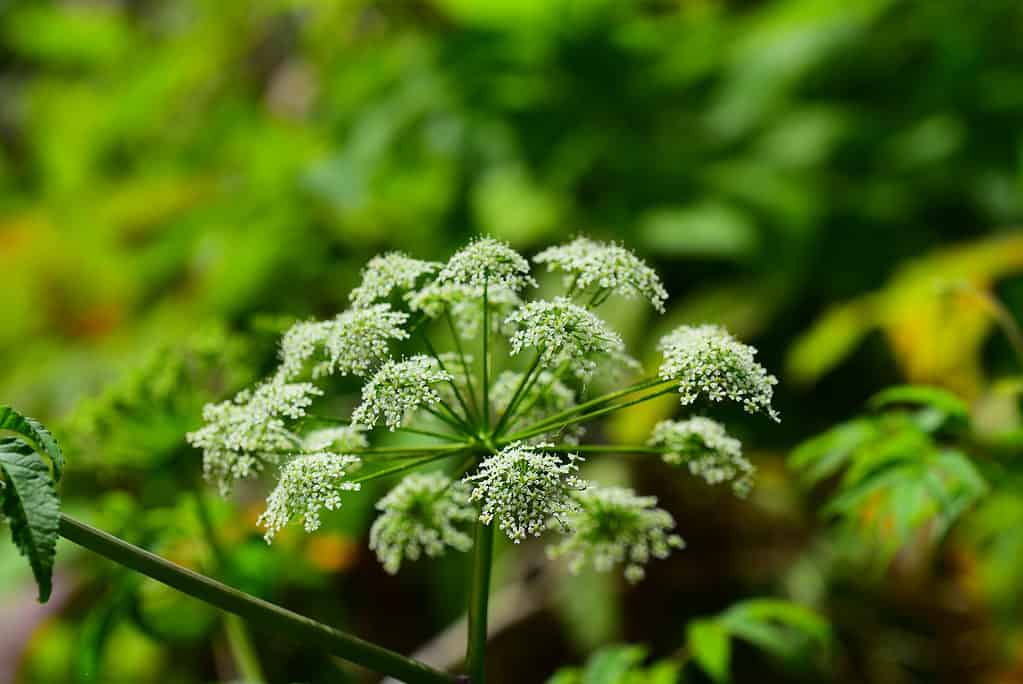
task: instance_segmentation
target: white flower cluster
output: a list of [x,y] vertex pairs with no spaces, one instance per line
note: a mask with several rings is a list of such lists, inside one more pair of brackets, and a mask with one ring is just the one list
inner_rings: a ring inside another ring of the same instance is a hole
[[570,532],[560,543],[548,547],[548,556],[553,559],[566,557],[571,573],[578,573],[588,564],[599,572],[605,572],[622,563],[626,563],[625,576],[628,581],[637,582],[645,576],[644,566],[651,558],[666,559],[671,550],[685,548],[681,537],[670,532],[675,528],[675,521],[669,512],[656,507],[657,498],[636,496],[633,490],[619,487],[594,487],[573,495],[579,507],[566,517]]
[[535,262],[547,265],[548,271],[564,271],[566,284],[572,294],[594,290],[598,301],[610,292],[629,298],[645,298],[662,314],[668,295],[656,272],[629,250],[619,244],[597,242],[584,237],[579,237],[571,242],[546,249],[534,257]]
[[361,486],[345,479],[350,471],[360,465],[358,457],[325,452],[301,455],[287,463],[281,469],[278,484],[267,499],[267,507],[256,523],[266,528],[265,539],[269,544],[282,528],[298,517],[304,517],[304,528],[308,533],[317,530],[321,525],[320,514],[321,509],[335,510],[341,507],[341,493],[345,491],[358,491]]
[[303,436],[303,449],[307,452],[332,451],[339,453],[346,453],[368,448],[368,441],[365,434],[365,430],[362,426],[354,425],[342,425],[315,430]]
[[382,418],[390,430],[395,431],[412,411],[422,406],[428,406],[441,401],[434,384],[452,381],[451,374],[441,369],[435,358],[423,354],[399,361],[387,361],[362,388],[362,402],[351,415],[353,424],[371,427]]
[[440,263],[414,259],[401,252],[392,252],[372,258],[363,270],[361,284],[350,292],[350,300],[355,308],[365,308],[378,301],[389,297],[396,290],[412,290],[421,277],[434,273],[441,267]]
[[349,310],[328,321],[309,321],[296,324],[286,332],[281,342],[279,375],[290,381],[301,374],[310,360],[320,355],[311,372],[314,378],[336,373],[364,376],[389,356],[389,341],[407,339],[410,335],[402,328],[408,319],[408,314],[392,310],[389,304],[377,304],[366,308]]
[[677,465],[687,462],[691,473],[703,479],[710,485],[731,481],[733,489],[738,496],[745,496],[752,488],[755,468],[743,455],[740,441],[728,435],[724,427],[716,421],[703,417],[696,416],[684,421],[664,420],[655,426],[649,444],[670,449],[663,457],[665,463]]
[[304,416],[314,397],[322,394],[321,390],[309,383],[286,383],[278,379],[273,379],[251,390],[243,390],[234,399],[204,406],[203,412],[204,426],[186,436],[188,443],[204,452],[203,466],[206,477],[217,484],[222,494],[228,494],[234,481],[252,476],[260,471],[265,463],[279,463],[284,453],[294,450],[301,443],[298,437],[286,427],[285,419],[296,420]]
[[544,451],[545,445],[527,445],[516,441],[482,462],[477,473],[465,479],[475,484],[469,500],[483,502],[479,520],[487,525],[496,519],[500,528],[513,542],[518,543],[530,536],[538,536],[546,529],[551,518],[563,520],[565,515],[578,507],[571,494],[586,488],[586,483],[575,475],[578,470],[577,462],[583,460],[575,454],[566,456]]
[[541,356],[541,365],[550,369],[567,361],[571,364],[575,373],[581,377],[589,377],[597,365],[593,357],[624,351],[624,344],[618,334],[608,328],[605,322],[590,311],[573,303],[564,297],[559,297],[552,300],[539,300],[530,302],[513,312],[506,320],[506,324],[515,330],[510,339],[511,353],[515,355],[527,348],[535,349]]
[[755,359],[756,351],[753,347],[740,343],[723,328],[715,325],[683,326],[660,339],[658,347],[665,357],[658,373],[663,380],[680,380],[679,389],[682,405],[692,404],[701,395],[711,401],[732,400],[742,405],[750,413],[762,411],[778,421],[778,415],[771,405],[776,377],[769,374]]
[[439,285],[466,286],[482,293],[484,288],[498,290],[502,289],[517,293],[528,285],[536,286],[536,281],[531,277],[529,263],[507,244],[489,237],[483,237],[475,240],[452,256],[440,272],[437,279]]
[[465,527],[477,519],[477,511],[469,502],[469,486],[463,482],[454,482],[442,474],[413,474],[406,477],[375,505],[381,514],[374,522],[370,530],[369,549],[374,550],[387,573],[396,574],[405,558],[416,561],[424,554],[429,557],[438,557],[449,547],[462,552],[469,550],[473,543],[472,536],[465,531]]

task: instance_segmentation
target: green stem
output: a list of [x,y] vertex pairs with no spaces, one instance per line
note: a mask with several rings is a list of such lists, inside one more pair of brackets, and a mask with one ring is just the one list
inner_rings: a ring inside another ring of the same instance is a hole
[[[460,336],[455,328],[453,318],[450,312],[450,308],[445,306],[445,317],[461,362],[465,376],[471,405],[475,408],[479,403],[471,373],[470,373],[462,345]],[[480,416],[476,414],[475,418],[479,420]]]
[[490,330],[489,315],[488,282],[485,278],[482,304],[483,310],[483,339],[482,343],[483,351],[482,367],[483,385],[483,403],[482,410],[483,414],[482,418],[484,432],[489,432],[490,416],[489,373],[489,336]]
[[472,684],[484,684],[486,669],[487,617],[493,555],[494,525],[477,522],[468,612],[468,635],[466,659],[467,673]]
[[398,427],[395,431],[433,437],[451,442],[458,441],[463,437],[460,435],[443,433],[415,428],[403,427]]
[[373,472],[363,476],[351,479],[350,482],[355,483],[363,483],[379,479],[397,473],[412,469],[416,467],[460,453],[465,451],[466,447],[459,447],[457,448],[451,448],[422,458],[409,461]]
[[511,442],[558,430],[574,424],[586,421],[642,403],[675,390],[677,388],[673,385],[658,391],[630,401],[614,405],[589,413],[570,418],[560,423],[548,425],[546,421],[522,432],[509,436],[504,443]]
[[[456,399],[465,413],[464,420],[461,416],[457,416],[464,424],[468,425],[468,421],[471,420],[471,412],[457,384],[451,375],[452,379],[448,381],[455,395]],[[428,350],[438,363],[439,367],[450,375],[444,363],[426,335],[424,330],[420,334]]]
[[663,454],[668,452],[666,448],[635,445],[558,445],[551,447],[545,447],[545,451],[560,453],[626,453],[649,454]]
[[410,684],[455,684],[452,677],[425,664],[338,630],[189,570],[62,513],[59,528],[63,537],[114,562],[127,567],[186,594],[237,616],[256,626],[278,635],[291,637],[306,646],[315,646],[331,654],[385,675],[400,679]]
[[495,427],[494,434],[499,435],[501,431],[508,421],[521,399],[525,394],[527,383],[532,384],[533,375],[541,360],[542,354],[538,350],[533,361],[526,372],[521,379],[508,404]]
[[530,429],[548,425],[554,425],[577,413],[584,412],[588,409],[651,387],[668,382],[659,378],[651,378],[635,384],[627,388],[603,395],[587,401],[548,417],[531,427]]

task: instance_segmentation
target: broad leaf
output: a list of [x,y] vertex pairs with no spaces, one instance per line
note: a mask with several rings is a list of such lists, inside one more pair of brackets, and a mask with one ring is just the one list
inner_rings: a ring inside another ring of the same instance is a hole
[[952,392],[935,387],[916,385],[902,385],[886,389],[873,396],[868,403],[872,410],[878,411],[900,405],[919,407],[918,421],[922,428],[932,431],[947,425],[963,427],[968,426],[970,421],[970,413],[967,404]]
[[59,521],[59,502],[54,486],[49,466],[31,446],[19,439],[10,438],[0,440],[0,473],[5,487],[0,491],[0,507],[11,528],[13,541],[23,555],[27,557],[38,586],[40,602],[46,602],[51,594],[53,569]]
[[697,620],[690,623],[687,629],[687,643],[694,660],[715,682],[727,682],[730,678],[730,668],[731,650],[730,637],[727,628],[714,619],[708,620]]
[[54,481],[59,482],[62,476],[64,465],[64,459],[61,449],[52,435],[44,426],[34,419],[22,415],[7,405],[0,405],[0,431],[9,431],[19,434],[49,458],[52,468]]

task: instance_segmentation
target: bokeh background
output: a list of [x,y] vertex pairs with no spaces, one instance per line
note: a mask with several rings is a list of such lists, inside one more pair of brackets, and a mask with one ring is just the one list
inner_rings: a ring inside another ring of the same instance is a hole
[[[943,386],[969,403],[982,430],[1019,435],[1019,405],[1005,380],[1022,372],[1006,333],[1023,306],[1023,6],[1016,0],[390,0],[64,0],[0,1],[0,399],[54,427],[69,456],[65,508],[194,568],[208,562],[209,550],[195,541],[203,510],[223,540],[230,582],[408,653],[417,650],[462,615],[464,571],[457,559],[417,564],[392,579],[364,547],[372,497],[347,505],[316,535],[287,534],[268,550],[255,526],[265,483],[224,503],[199,481],[199,455],[183,443],[205,402],[229,395],[272,365],[276,338],[289,321],[339,312],[368,257],[391,248],[438,260],[476,233],[494,234],[527,253],[578,234],[623,241],[658,267],[673,298],[664,318],[625,312],[614,322],[632,347],[651,362],[658,334],[682,322],[719,322],[760,348],[763,363],[778,374],[782,425],[729,415],[760,470],[759,488],[744,502],[648,464],[606,459],[593,465],[606,478],[632,482],[674,513],[689,548],[655,567],[636,589],[602,576],[569,577],[530,548],[502,553],[498,577],[518,611],[494,642],[493,682],[538,682],[609,643],[640,643],[659,658],[683,647],[687,623],[751,596],[786,597],[812,606],[831,621],[835,641],[826,662],[799,668],[739,643],[732,658],[735,682],[1023,682],[1023,490],[1010,465],[1021,441],[1006,441],[1009,465],[995,473],[997,502],[982,498],[986,517],[955,526],[940,544],[910,544],[893,561],[867,569],[849,549],[872,540],[843,534],[820,515],[822,493],[801,486],[785,458],[798,442],[862,411],[868,396],[903,381]],[[29,574],[9,543],[0,546],[0,683],[36,684],[80,681],[177,684],[235,679],[222,624],[208,609],[60,543],[56,597],[39,608]],[[299,645],[256,633],[259,655],[272,682],[358,682],[365,676]],[[601,429],[609,439],[640,439],[677,405],[670,402],[630,412]]]

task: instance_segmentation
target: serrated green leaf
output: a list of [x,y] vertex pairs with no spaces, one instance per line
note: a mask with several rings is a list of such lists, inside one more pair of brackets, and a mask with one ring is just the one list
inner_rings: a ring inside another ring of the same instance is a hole
[[59,482],[62,476],[64,467],[64,458],[61,450],[56,440],[44,426],[34,419],[23,415],[6,405],[0,405],[0,431],[9,431],[19,434],[49,458],[52,467],[54,481]]
[[27,557],[38,586],[40,602],[48,601],[52,587],[52,577],[59,523],[59,502],[48,465],[31,446],[19,439],[9,438],[0,440],[0,469],[5,487],[2,491],[0,506],[11,528],[13,541],[23,555]]
[[728,682],[730,678],[730,667],[731,647],[729,633],[725,626],[716,620],[697,620],[690,623],[687,628],[687,643],[694,660],[715,682]]

